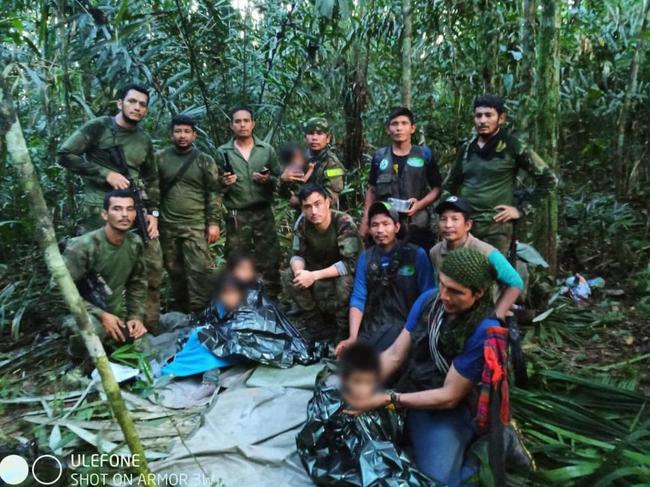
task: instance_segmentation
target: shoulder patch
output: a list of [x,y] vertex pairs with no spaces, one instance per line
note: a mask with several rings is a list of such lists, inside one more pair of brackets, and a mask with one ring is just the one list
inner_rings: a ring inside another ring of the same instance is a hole
[[336,167],[334,168],[326,169],[325,172],[326,177],[331,178],[342,176],[344,175],[344,171],[342,168]]
[[379,169],[382,171],[386,170],[388,168],[389,162],[387,159],[382,159],[380,163],[379,164]]
[[495,149],[495,150],[497,153],[502,152],[507,148],[507,145],[505,141],[501,140],[497,145]]

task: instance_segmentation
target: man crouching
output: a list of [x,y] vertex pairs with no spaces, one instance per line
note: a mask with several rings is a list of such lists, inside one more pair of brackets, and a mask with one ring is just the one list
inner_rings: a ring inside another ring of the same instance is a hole
[[[147,280],[145,270],[143,242],[138,235],[129,231],[135,222],[136,214],[133,197],[130,190],[115,190],[106,193],[101,214],[102,219],[106,222],[104,226],[72,239],[67,244],[63,256],[66,265],[81,294],[92,320],[96,333],[108,349],[141,337],[148,332],[143,323],[144,309],[147,293]],[[70,352],[74,355],[82,355],[83,345],[78,336],[73,336],[70,345]]]

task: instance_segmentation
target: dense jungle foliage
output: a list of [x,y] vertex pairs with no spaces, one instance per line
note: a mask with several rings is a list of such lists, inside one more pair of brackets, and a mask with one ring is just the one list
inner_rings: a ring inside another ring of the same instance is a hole
[[[256,112],[257,134],[277,146],[302,139],[302,123],[312,115],[326,116],[333,125],[335,148],[350,172],[341,206],[356,216],[361,215],[369,154],[387,142],[383,124],[388,108],[411,100],[417,123],[416,142],[430,144],[446,176],[460,143],[472,133],[472,98],[483,92],[499,93],[507,99],[509,127],[548,160],[559,178],[558,190],[527,223],[520,240],[532,241],[552,265],[552,273],[535,272],[529,305],[539,316],[524,328],[533,389],[513,391],[514,408],[540,468],[535,477],[540,485],[637,485],[650,480],[650,418],[648,407],[650,344],[650,165],[647,158],[650,122],[649,0],[214,0],[32,0],[1,0],[0,5],[0,69],[11,88],[32,158],[59,236],[71,233],[78,207],[79,181],[55,163],[57,147],[78,125],[95,116],[114,113],[118,88],[129,81],[152,87],[150,112],[143,124],[158,148],[168,143],[168,123],[172,115],[183,112],[199,120],[199,146],[210,153],[229,138],[227,110],[236,103],[248,103]],[[0,140],[0,352],[35,342],[54,330],[65,307],[52,286],[34,235],[34,220]],[[564,296],[548,304],[564,279],[574,273],[605,279],[605,288],[597,291],[587,307],[578,308]],[[278,201],[276,219],[285,248],[289,242],[291,211],[285,201]],[[21,383],[0,369],[0,399],[21,393]],[[223,244],[212,247],[219,262]]]

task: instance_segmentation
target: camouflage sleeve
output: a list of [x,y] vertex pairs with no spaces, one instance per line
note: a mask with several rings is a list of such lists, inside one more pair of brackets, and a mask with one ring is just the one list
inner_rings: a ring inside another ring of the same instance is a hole
[[205,158],[204,171],[205,193],[206,213],[207,225],[217,225],[222,218],[219,197],[219,178],[218,169],[215,160],[206,154]]
[[142,321],[144,317],[145,302],[147,297],[147,284],[146,267],[144,255],[144,245],[138,236],[137,241],[138,248],[135,264],[126,285],[126,302],[127,320],[132,320],[134,319]]
[[344,265],[347,272],[339,272],[340,275],[354,275],[357,259],[361,249],[361,241],[358,230],[353,220],[349,215],[345,214],[339,219],[338,223],[337,240],[341,261]]
[[326,167],[324,171],[324,186],[330,195],[333,203],[337,202],[340,194],[344,188],[344,184],[345,168],[335,156],[328,159]]
[[448,176],[444,183],[444,189],[452,195],[458,195],[463,182],[463,164],[466,148],[466,144],[462,145],[457,154],[456,160]]
[[57,152],[58,160],[59,164],[72,172],[92,181],[98,183],[103,183],[111,170],[105,167],[88,160],[85,156],[86,152],[92,147],[98,133],[102,128],[99,120],[91,120],[80,127],[62,144]]
[[144,184],[147,197],[146,205],[148,210],[151,211],[159,209],[160,199],[160,181],[158,167],[154,154],[153,144],[148,140],[148,146],[147,155],[141,167],[140,176]]
[[[75,282],[87,275],[91,267],[91,253],[90,244],[88,241],[77,239],[70,239],[63,254],[63,258],[66,266],[72,278]],[[96,306],[83,298],[83,302],[88,312],[98,318],[100,318],[104,310]]]
[[556,187],[557,183],[556,177],[546,162],[534,151],[528,148],[519,148],[516,155],[517,167],[527,173],[534,181],[534,189],[530,192],[525,192],[518,206],[520,211],[524,215],[529,214],[540,202],[544,198]]
[[306,254],[306,240],[304,234],[304,217],[305,216],[301,215],[294,226],[294,233],[292,241],[292,250],[291,255],[290,262],[294,260],[300,260],[304,261]]

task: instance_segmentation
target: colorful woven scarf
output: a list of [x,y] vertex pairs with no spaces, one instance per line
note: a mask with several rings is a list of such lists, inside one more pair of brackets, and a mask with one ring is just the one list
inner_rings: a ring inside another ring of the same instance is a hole
[[[510,409],[507,370],[508,330],[504,327],[494,326],[487,329],[487,338],[484,345],[484,366],[481,378],[480,391],[475,419],[479,433],[486,433],[497,418],[503,426],[510,423]],[[498,418],[491,416],[491,403],[494,408],[494,400],[499,403]]]

